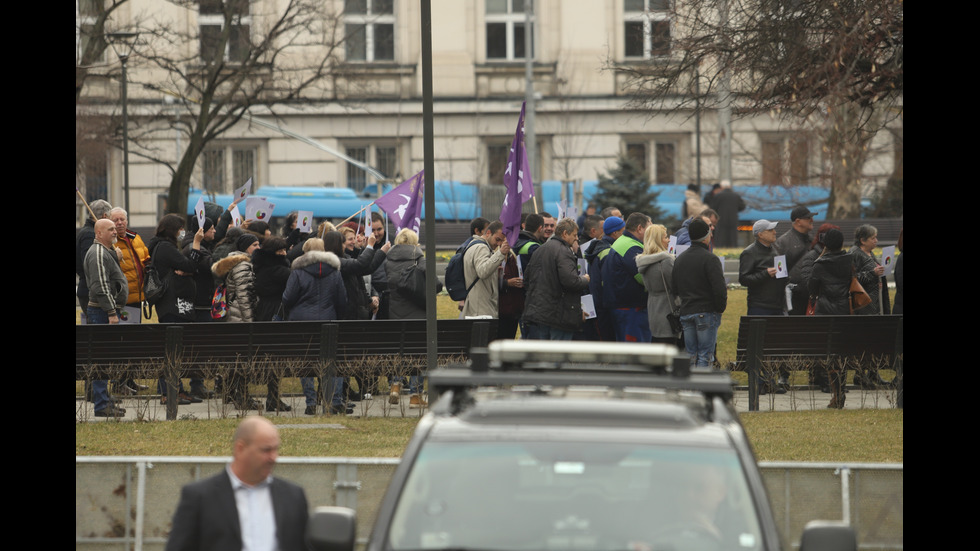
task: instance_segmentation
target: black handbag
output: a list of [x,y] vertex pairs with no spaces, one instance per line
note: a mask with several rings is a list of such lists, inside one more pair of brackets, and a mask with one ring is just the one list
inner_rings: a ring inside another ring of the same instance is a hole
[[[683,333],[683,326],[680,319],[679,309],[673,307],[672,300],[671,303],[671,312],[665,315],[671,329],[674,334]],[[670,302],[670,290],[666,283],[666,281],[662,270],[661,272],[661,276],[668,299]]]
[[397,283],[397,289],[406,296],[417,306],[423,308],[426,306],[426,275],[424,270],[420,268],[417,261],[403,272],[400,276]]
[[166,282],[152,264],[152,259],[145,267],[144,271],[143,294],[144,299],[143,314],[146,319],[150,319],[152,314],[152,307],[160,302],[168,290]]

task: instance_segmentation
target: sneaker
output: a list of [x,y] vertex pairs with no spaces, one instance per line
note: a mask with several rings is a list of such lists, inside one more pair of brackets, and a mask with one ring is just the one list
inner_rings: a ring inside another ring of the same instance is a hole
[[306,406],[304,414],[312,416],[317,415],[317,410],[316,406]]
[[185,392],[182,392],[177,395],[182,400],[186,400],[190,403],[201,403],[204,401],[201,399],[193,396]]
[[410,398],[409,407],[413,409],[429,407],[428,406],[427,400],[419,394],[413,394]]
[[125,416],[125,410],[121,408],[113,407],[107,407],[94,413],[95,417],[106,417],[117,418]]
[[266,404],[266,411],[273,411],[288,412],[292,410],[292,407],[278,399],[267,399]]
[[401,383],[393,383],[390,390],[389,403],[394,405],[400,403]]

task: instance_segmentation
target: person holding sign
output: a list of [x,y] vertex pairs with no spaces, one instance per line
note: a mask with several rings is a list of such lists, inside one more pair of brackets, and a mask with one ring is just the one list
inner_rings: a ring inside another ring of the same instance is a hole
[[590,279],[588,274],[580,276],[574,252],[578,245],[578,228],[573,219],[564,217],[556,225],[554,232],[555,239],[550,239],[540,246],[530,260],[525,275],[527,290],[524,314],[529,339],[550,340],[571,340],[574,333],[580,329],[583,319],[580,295],[588,286]]

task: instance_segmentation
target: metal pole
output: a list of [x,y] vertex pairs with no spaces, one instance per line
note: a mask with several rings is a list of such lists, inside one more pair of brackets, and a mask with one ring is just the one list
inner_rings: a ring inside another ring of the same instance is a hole
[[525,120],[525,138],[526,152],[531,170],[531,174],[527,176],[534,181],[540,180],[534,174],[535,169],[539,169],[536,164],[535,100],[533,73],[533,57],[532,53],[533,43],[533,25],[532,21],[533,11],[533,0],[524,0],[525,20],[524,38],[525,52],[526,91],[525,96],[526,105]]
[[425,221],[426,293],[427,371],[437,367],[437,356],[438,342],[436,316],[436,262],[434,186],[435,175],[434,170],[433,82],[432,77],[432,49],[431,0],[421,0],[423,121],[424,185]]
[[124,203],[126,211],[130,212],[129,187],[129,173],[128,150],[128,109],[127,86],[128,82],[127,73],[127,65],[128,55],[120,57],[122,68],[122,101],[123,123],[123,145],[124,185]]

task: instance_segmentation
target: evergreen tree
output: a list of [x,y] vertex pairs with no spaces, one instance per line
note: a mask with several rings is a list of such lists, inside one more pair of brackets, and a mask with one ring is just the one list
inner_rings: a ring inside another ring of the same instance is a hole
[[637,164],[625,156],[619,156],[616,162],[616,166],[605,175],[598,175],[599,181],[596,193],[591,200],[602,207],[613,206],[619,208],[625,218],[634,212],[641,212],[650,216],[654,223],[663,224],[669,228],[673,227],[675,221],[668,219],[667,214],[656,204],[659,192],[654,190],[650,183],[647,173],[641,170]]

